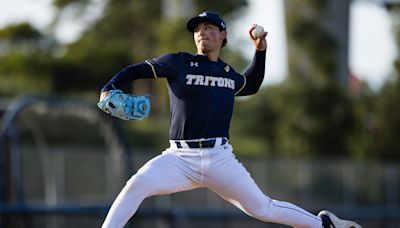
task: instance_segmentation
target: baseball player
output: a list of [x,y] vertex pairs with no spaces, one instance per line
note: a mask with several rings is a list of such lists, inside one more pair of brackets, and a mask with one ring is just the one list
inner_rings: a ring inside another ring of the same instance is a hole
[[[248,215],[265,222],[277,223],[299,228],[357,228],[362,227],[354,222],[340,219],[328,211],[322,211],[316,216],[290,203],[271,199],[262,192],[243,165],[235,157],[232,147],[229,143],[229,130],[235,96],[245,96],[254,94],[259,90],[264,76],[267,45],[266,39],[267,31],[253,36],[256,25],[252,25],[249,30],[249,36],[256,49],[252,63],[244,74],[237,73],[230,65],[222,61],[219,57],[221,50],[227,43],[227,32],[225,23],[217,13],[206,11],[190,19],[187,23],[187,28],[193,35],[197,53],[191,54],[184,52],[172,53],[129,66],[117,73],[102,89],[99,103],[107,103],[111,93],[119,93],[119,88],[138,79],[151,79],[166,78],[170,101],[170,115],[171,121],[169,137],[170,147],[144,165],[128,181],[113,203],[103,224],[102,228],[122,228],[134,214],[143,200],[148,197],[155,195],[168,194],[205,187],[213,191]],[[104,111],[113,114],[113,110],[133,104],[135,111],[148,110],[146,105],[136,106],[136,99],[125,105],[111,104],[109,108],[99,105]],[[129,111],[122,115],[130,115]]]

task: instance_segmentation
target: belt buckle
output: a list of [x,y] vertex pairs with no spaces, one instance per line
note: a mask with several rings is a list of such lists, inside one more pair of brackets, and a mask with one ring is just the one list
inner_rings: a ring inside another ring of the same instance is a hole
[[201,141],[199,142],[200,146],[200,148],[211,148],[215,147],[216,141],[215,139],[210,139],[212,140],[207,140]]

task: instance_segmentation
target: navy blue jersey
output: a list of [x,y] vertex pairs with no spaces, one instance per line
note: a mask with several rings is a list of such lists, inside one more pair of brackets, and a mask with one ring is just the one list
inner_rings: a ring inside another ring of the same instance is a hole
[[210,61],[206,55],[194,55],[182,52],[169,54],[153,59],[129,66],[120,71],[103,87],[103,91],[108,91],[114,87],[119,88],[126,84],[140,78],[166,78],[168,83],[168,88],[170,100],[170,113],[171,117],[170,136],[170,140],[183,140],[222,137],[229,137],[229,131],[230,123],[233,111],[234,97],[248,95],[256,93],[261,85],[264,76],[265,62],[265,51],[256,51],[251,65],[243,75],[238,73],[229,65],[220,60],[218,62]]

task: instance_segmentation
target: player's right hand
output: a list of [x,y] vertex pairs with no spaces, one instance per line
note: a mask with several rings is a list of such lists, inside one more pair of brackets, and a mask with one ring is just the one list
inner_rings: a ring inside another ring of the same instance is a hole
[[268,34],[268,32],[264,32],[260,37],[261,38],[254,38],[252,35],[252,31],[255,29],[256,25],[257,24],[252,24],[249,29],[248,32],[249,36],[251,40],[255,46],[257,50],[262,51],[263,51],[267,50],[267,46],[266,37]]

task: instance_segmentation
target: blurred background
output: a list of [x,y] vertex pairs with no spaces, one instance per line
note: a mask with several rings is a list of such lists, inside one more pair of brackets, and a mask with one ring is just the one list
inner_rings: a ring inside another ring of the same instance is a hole
[[[272,198],[292,202],[314,213],[327,208],[341,216],[357,220],[364,227],[400,227],[400,221],[400,16],[400,0],[233,0],[219,1],[185,0],[0,0],[0,227],[24,228],[29,227],[100,227],[110,205],[127,180],[141,166],[168,146],[169,106],[165,80],[141,80],[125,89],[136,94],[152,93],[152,114],[147,120],[128,122],[109,117],[97,110],[96,104],[101,87],[117,72],[127,65],[176,51],[195,52],[192,35],[185,28],[187,19],[205,10],[218,11],[228,24],[228,46],[223,49],[222,58],[240,72],[244,71],[251,61],[254,50],[247,37],[247,29],[253,22],[262,25],[268,32],[267,70],[263,86],[257,95],[237,100],[232,122],[230,143],[234,146],[235,152],[264,192]],[[186,227],[285,227],[260,222],[247,216],[206,188],[193,191],[146,199],[127,227],[181,228]]]

